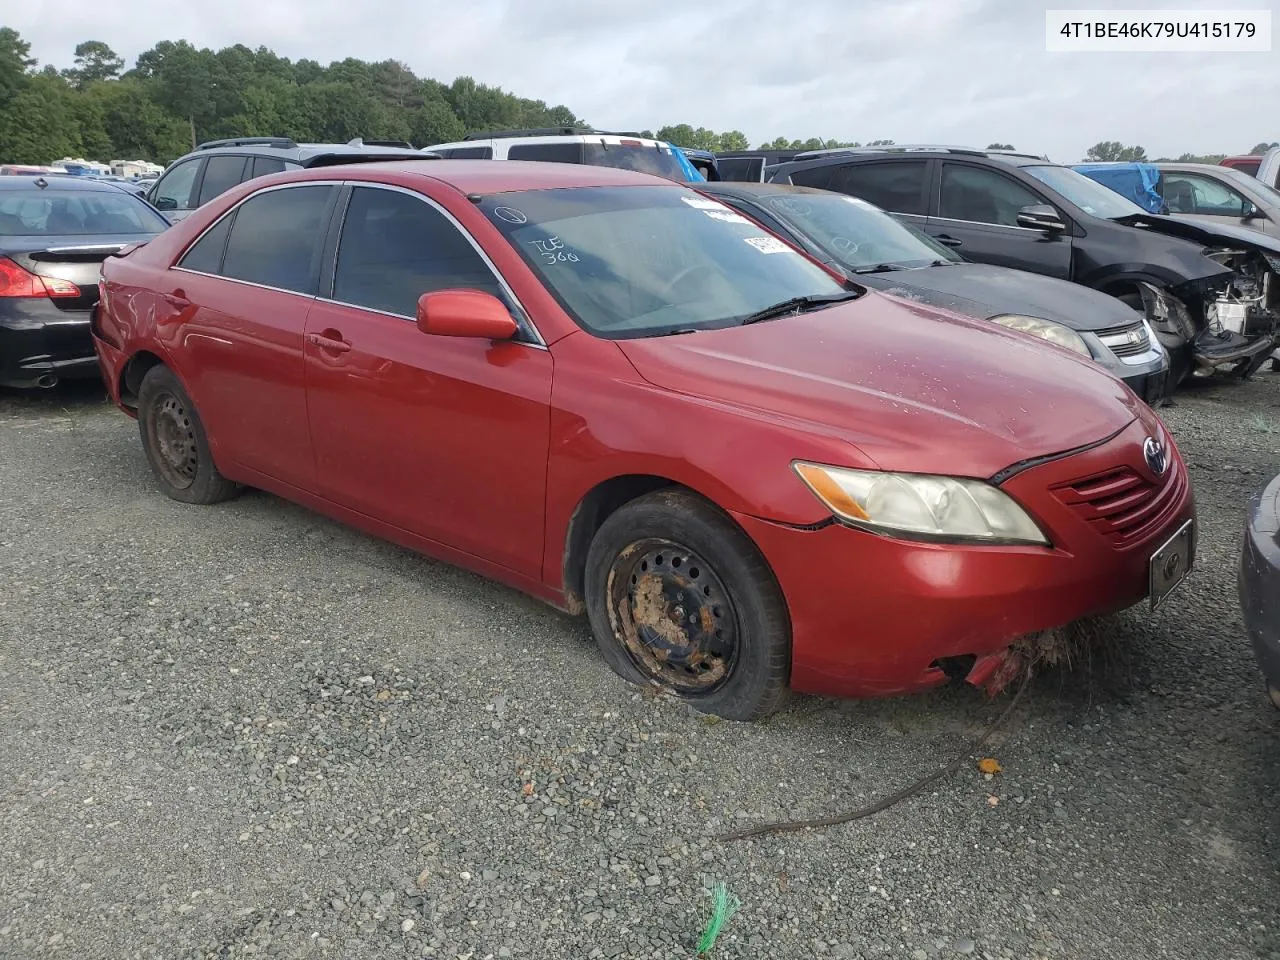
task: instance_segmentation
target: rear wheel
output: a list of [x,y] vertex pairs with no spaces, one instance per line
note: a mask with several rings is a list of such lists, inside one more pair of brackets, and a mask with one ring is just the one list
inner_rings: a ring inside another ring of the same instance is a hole
[[772,713],[785,699],[790,668],[790,620],[779,586],[757,548],[727,516],[696,496],[682,491],[657,491],[626,504],[605,520],[588,550],[585,585],[587,611],[600,652],[614,670],[631,682],[655,685],[687,701],[698,710],[734,720],[750,720]]
[[221,475],[214,464],[204,429],[194,405],[178,378],[166,367],[157,364],[145,374],[138,392],[138,421],[143,446],[154,475],[167,495],[181,502],[196,504],[211,504],[228,499],[238,492],[238,486]]

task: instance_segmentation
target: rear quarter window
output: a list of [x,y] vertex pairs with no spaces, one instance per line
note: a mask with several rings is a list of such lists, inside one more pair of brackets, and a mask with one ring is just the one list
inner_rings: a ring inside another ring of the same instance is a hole
[[546,162],[575,163],[583,163],[583,145],[579,142],[567,142],[565,143],[519,144],[511,146],[507,153],[508,159]]

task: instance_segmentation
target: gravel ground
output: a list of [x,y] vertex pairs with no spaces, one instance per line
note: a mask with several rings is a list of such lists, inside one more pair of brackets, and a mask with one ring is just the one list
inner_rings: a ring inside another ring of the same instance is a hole
[[872,819],[833,829],[723,845],[712,834],[763,819],[820,815],[872,800],[943,764],[1000,709],[967,689],[873,703],[798,698],[766,724],[716,722],[622,684],[598,659],[583,624],[501,587],[374,540],[259,492],[215,508],[184,507],[160,495],[146,470],[134,425],[89,390],[0,399],[0,957],[17,957],[690,958],[718,880],[742,901],[714,950],[714,958],[1278,958],[1280,718],[1266,703],[1237,612],[1234,565],[1247,496],[1280,466],[1280,373],[1190,390],[1164,413],[1192,466],[1203,526],[1199,568],[1163,610],[1125,613],[1110,626],[1125,656],[1101,668],[1041,676],[989,750],[1005,771],[987,780],[974,767]]

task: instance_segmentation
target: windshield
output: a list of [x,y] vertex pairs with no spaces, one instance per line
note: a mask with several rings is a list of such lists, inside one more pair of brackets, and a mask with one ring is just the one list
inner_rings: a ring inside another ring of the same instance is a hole
[[773,214],[813,240],[841,264],[855,270],[889,264],[908,267],[929,265],[940,260],[959,262],[960,258],[949,249],[921,233],[916,232],[873,205],[859,198],[831,193],[780,193],[758,195],[758,202]]
[[162,216],[136,197],[121,191],[63,191],[47,188],[40,191],[28,190],[0,193],[0,236],[154,235],[168,228],[168,223]]
[[815,263],[726,206],[679,186],[573,188],[510,193],[486,198],[478,204],[578,324],[593,335],[610,339],[625,339],[740,324],[753,313],[794,298],[850,295],[845,287]]
[[591,165],[621,168],[659,176],[684,183],[688,178],[680,162],[669,150],[654,146],[611,144],[587,142],[585,146],[584,163]]
[[1113,219],[1135,215],[1144,215],[1148,212],[1135,203],[1106,187],[1070,168],[1052,165],[1028,165],[1020,169],[1043,183],[1088,214],[1105,219]]

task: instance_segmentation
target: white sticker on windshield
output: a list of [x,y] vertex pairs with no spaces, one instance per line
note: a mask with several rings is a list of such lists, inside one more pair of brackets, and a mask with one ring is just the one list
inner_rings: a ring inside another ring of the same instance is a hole
[[750,221],[741,215],[728,210],[719,211],[705,210],[704,214],[710,218],[730,223],[750,225]]
[[745,242],[765,254],[782,253],[788,252],[790,248],[778,238],[763,236],[758,237],[750,237],[744,238]]
[[727,209],[725,205],[717,201],[695,196],[682,196],[681,200],[686,204],[697,209],[706,210],[723,210]]

